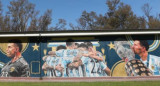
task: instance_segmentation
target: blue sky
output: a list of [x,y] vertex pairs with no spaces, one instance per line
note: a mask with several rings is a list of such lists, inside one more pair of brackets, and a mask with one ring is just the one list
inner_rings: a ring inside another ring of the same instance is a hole
[[[48,9],[52,9],[52,22],[51,26],[55,24],[58,20],[59,19],[65,19],[69,25],[69,23],[73,23],[75,25],[77,24],[76,21],[81,15],[81,14],[85,9],[88,12],[94,11],[98,14],[104,14],[106,13],[108,9],[106,4],[106,0],[28,0],[32,3],[36,5],[36,10],[39,10],[41,15]],[[131,6],[132,10],[135,14],[139,16],[143,16],[145,14],[142,11],[142,7],[145,3],[149,3],[149,4],[152,8],[151,14],[155,16],[159,14],[157,13],[160,13],[160,0],[122,0],[120,1]],[[3,5],[3,10],[6,11],[7,9],[7,5],[9,5],[9,2],[13,0],[1,0]]]

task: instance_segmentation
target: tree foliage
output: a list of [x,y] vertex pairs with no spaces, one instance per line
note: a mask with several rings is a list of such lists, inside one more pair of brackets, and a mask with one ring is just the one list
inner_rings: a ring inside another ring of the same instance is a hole
[[150,7],[148,3],[146,5],[145,3],[143,7],[142,8],[142,9],[146,17],[146,22],[148,29],[160,29],[160,16],[153,17],[151,14],[152,7]]
[[14,0],[10,2],[10,6],[8,6],[9,11],[8,12],[11,17],[10,20],[11,18],[12,26],[11,31],[15,31],[15,32],[19,31],[21,32],[26,31],[26,30],[28,23],[29,20],[34,12],[34,9],[35,5],[31,3],[30,4],[28,0]]
[[89,12],[83,11],[80,18],[79,17],[78,22],[77,20],[78,26],[74,26],[71,24],[74,29],[76,28],[82,30],[97,30],[102,29],[100,30],[109,29],[115,30],[130,29],[159,29],[160,27],[160,17],[154,17],[150,15],[150,13],[152,9],[153,8],[149,7],[149,4],[144,4],[144,7],[143,5],[142,9],[146,17],[142,16],[139,17],[135,14],[134,13],[129,5],[123,3],[118,0],[107,0],[106,3],[107,8],[108,6],[108,11],[103,15],[101,14],[97,15],[96,12]]
[[43,16],[40,17],[39,22],[39,27],[40,31],[48,31],[48,26],[51,24],[52,18],[51,19],[52,11],[51,10],[47,10],[43,15]]
[[142,17],[137,17],[133,12],[130,6],[120,2],[120,0],[107,0],[106,5],[107,5],[109,9],[108,10],[104,16],[102,14],[98,15],[97,16],[96,12],[91,12],[89,13],[85,11],[83,11],[81,16],[78,21],[79,26],[75,26],[82,29],[83,30],[90,30],[107,29],[116,29],[120,30],[125,29],[144,29],[146,28],[145,21],[146,22],[144,18]]
[[2,23],[1,24],[5,23],[3,24],[5,25],[0,25],[2,27],[1,30],[2,31],[18,32],[31,31],[48,31],[49,28],[47,27],[51,24],[52,18],[51,19],[52,14],[52,10],[47,10],[42,16],[38,17],[39,11],[35,10],[35,5],[29,2],[29,0],[12,0],[14,1],[10,1],[10,5],[8,7],[9,10],[4,17],[1,18],[1,2],[0,5],[0,22],[4,22]]
[[2,9],[2,4],[0,0],[0,30],[2,30],[3,26],[3,22]]
[[[151,15],[152,7],[149,6],[149,4],[144,4],[142,7],[142,11],[144,12],[144,16],[138,16],[133,12],[131,7],[128,5],[123,3],[119,0],[106,0],[106,5],[108,9],[105,14],[97,14],[96,12],[92,11],[91,12],[83,11],[81,15],[77,20],[77,25],[75,25],[71,23],[70,22],[69,27],[66,28],[67,24],[67,21],[63,19],[58,19],[58,22],[54,24],[56,26],[53,26],[52,21],[52,10],[46,10],[41,16],[39,15],[40,11],[39,10],[35,10],[35,4],[29,2],[29,0],[12,0],[8,6],[8,12],[7,12],[4,14],[3,12],[1,0],[0,1],[0,31],[7,32],[15,32],[34,31],[48,31],[67,30],[114,30],[133,29],[159,29],[160,27],[160,16],[155,16]],[[51,25],[52,23],[52,27]]]

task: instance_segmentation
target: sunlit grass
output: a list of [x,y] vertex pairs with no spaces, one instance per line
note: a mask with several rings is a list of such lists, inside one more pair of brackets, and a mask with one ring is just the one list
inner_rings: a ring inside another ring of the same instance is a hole
[[160,86],[160,81],[131,81],[133,82],[129,81],[125,81],[127,82],[73,82],[75,83],[71,82],[0,82],[0,86]]

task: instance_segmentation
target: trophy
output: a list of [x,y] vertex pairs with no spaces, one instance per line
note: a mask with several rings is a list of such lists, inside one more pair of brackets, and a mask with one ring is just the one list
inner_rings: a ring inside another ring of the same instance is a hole
[[[131,48],[130,47],[130,43],[129,45],[128,41],[121,39],[120,40],[116,40],[114,43],[115,47],[115,50],[118,55],[121,59],[125,60],[125,63],[126,61],[125,69],[128,76],[152,76],[152,74],[148,68],[144,65],[144,63],[137,59],[135,59],[135,55]],[[124,59],[128,59],[126,60]]]

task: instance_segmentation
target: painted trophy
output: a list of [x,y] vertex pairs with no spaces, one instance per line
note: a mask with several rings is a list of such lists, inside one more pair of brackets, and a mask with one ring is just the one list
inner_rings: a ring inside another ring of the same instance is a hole
[[137,59],[135,59],[135,55],[131,48],[130,47],[130,43],[129,45],[128,41],[121,39],[119,39],[114,42],[115,48],[115,50],[118,55],[121,59],[125,61],[126,65],[125,63],[125,70],[128,76],[152,76],[152,74],[149,69],[145,66],[143,62]]

